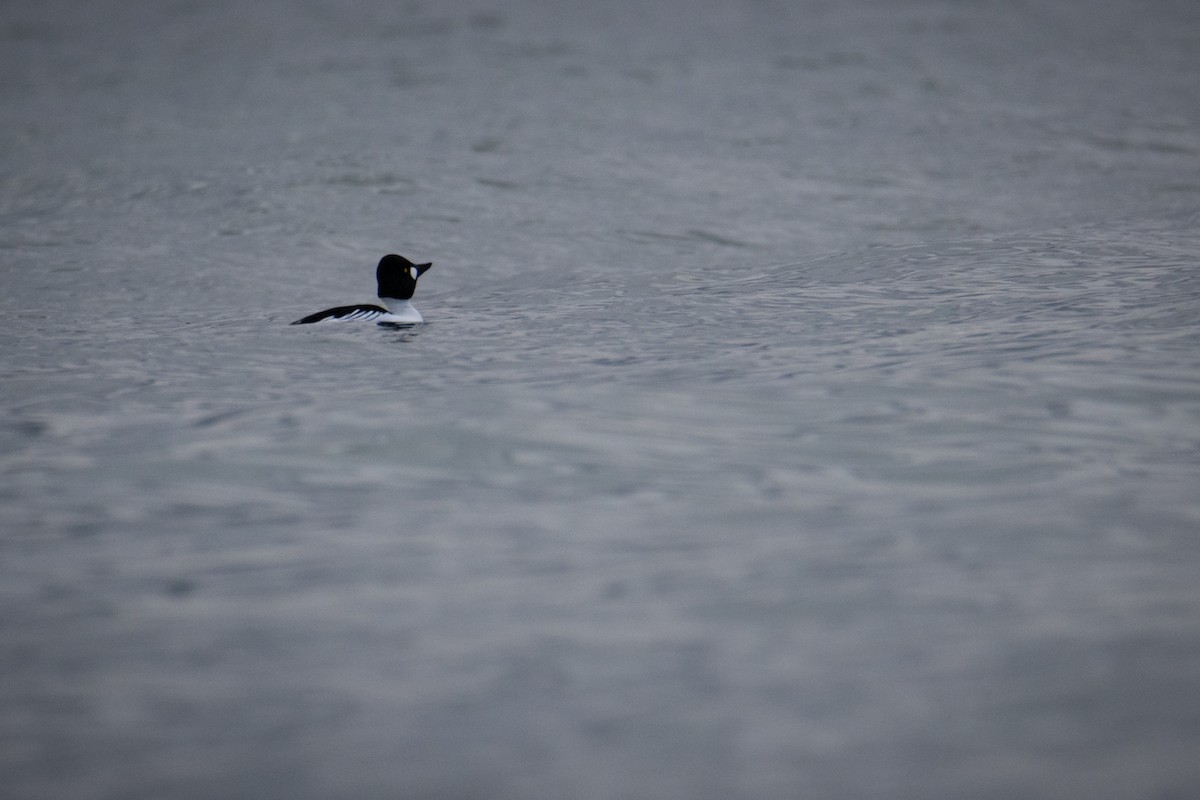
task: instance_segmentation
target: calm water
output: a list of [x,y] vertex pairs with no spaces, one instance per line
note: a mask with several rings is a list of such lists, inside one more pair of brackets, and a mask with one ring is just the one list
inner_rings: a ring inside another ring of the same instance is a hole
[[[0,773],[12,798],[1180,798],[1200,783],[1200,158],[1200,9],[1191,2],[941,3],[399,3],[10,4],[0,14]],[[414,298],[429,323],[413,330],[286,325],[319,307],[372,300],[374,261],[392,250],[434,264]]]

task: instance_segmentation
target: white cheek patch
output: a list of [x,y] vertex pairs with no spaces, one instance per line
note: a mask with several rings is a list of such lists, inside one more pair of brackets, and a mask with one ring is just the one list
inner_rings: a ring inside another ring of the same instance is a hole
[[413,267],[409,269],[411,276],[415,281],[419,275],[417,268]]

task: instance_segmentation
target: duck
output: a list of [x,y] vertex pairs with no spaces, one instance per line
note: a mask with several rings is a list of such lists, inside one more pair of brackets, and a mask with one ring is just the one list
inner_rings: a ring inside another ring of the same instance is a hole
[[410,302],[415,291],[417,280],[431,267],[432,263],[415,264],[404,257],[396,254],[387,254],[379,260],[376,272],[377,295],[381,305],[363,304],[334,307],[308,315],[291,323],[295,325],[329,322],[371,322],[389,326],[418,324],[424,321],[422,315]]

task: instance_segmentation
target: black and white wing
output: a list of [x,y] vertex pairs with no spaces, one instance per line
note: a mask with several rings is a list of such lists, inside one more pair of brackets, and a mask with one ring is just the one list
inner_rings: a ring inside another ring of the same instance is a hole
[[373,321],[386,316],[390,316],[390,312],[385,308],[374,305],[353,305],[333,308],[315,313],[295,321],[290,324],[307,324],[320,322],[328,320],[341,321]]

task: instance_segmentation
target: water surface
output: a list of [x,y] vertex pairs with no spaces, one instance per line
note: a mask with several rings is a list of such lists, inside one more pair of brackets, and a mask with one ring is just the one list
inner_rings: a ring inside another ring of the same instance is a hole
[[[0,770],[16,796],[368,798],[1183,797],[1197,784],[1200,524],[1200,154],[1197,15],[1190,3],[1065,3],[1048,10],[987,3],[607,4],[363,3],[133,4],[106,10],[51,3],[5,9],[0,140],[0,595]],[[414,301],[429,322],[412,330],[286,324],[321,307],[371,300],[374,261],[392,250],[433,264]]]

